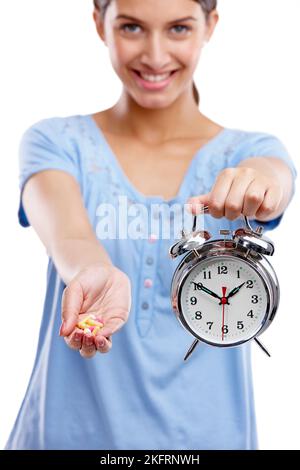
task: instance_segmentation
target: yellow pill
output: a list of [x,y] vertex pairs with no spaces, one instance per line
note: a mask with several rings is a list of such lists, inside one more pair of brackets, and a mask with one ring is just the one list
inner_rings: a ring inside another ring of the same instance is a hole
[[99,326],[96,326],[93,331],[94,332],[92,332],[95,337],[98,332],[99,332],[100,328]]
[[94,320],[95,319],[88,318],[86,321],[86,323],[90,325],[91,326],[98,326],[99,324],[100,323]]

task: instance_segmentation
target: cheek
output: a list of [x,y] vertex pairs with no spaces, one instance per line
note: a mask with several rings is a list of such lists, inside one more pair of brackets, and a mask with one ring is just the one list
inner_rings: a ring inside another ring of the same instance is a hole
[[136,43],[129,41],[120,40],[116,39],[109,44],[109,51],[112,63],[114,68],[118,68],[127,64],[133,61],[139,54],[139,48]]
[[178,42],[178,43],[171,54],[175,58],[178,63],[183,65],[187,68],[194,70],[196,67],[200,56],[201,50],[201,44],[197,38],[193,39],[195,40]]
[[201,44],[198,43],[200,42],[196,40],[194,41],[186,42],[179,46],[176,51],[176,55],[177,59],[182,61],[180,62],[184,63],[187,67],[193,68],[196,66],[199,59],[200,54],[201,50]]

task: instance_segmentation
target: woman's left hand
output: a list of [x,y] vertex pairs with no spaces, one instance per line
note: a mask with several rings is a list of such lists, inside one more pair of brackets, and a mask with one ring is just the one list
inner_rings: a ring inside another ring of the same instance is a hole
[[217,177],[211,191],[206,194],[193,197],[188,200],[189,208],[193,215],[200,213],[203,206],[209,206],[209,212],[213,217],[220,218],[224,216],[230,220],[233,220],[241,216],[241,214],[263,221],[272,219],[283,199],[283,189],[279,181],[273,174],[270,176],[263,174],[256,169],[248,167],[243,166],[234,168],[227,168],[221,171]]

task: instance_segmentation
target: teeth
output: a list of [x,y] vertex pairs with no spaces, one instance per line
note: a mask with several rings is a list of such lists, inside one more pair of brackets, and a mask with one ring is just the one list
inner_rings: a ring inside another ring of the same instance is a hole
[[171,73],[172,72],[161,75],[149,75],[144,73],[140,73],[143,79],[152,82],[159,82],[167,79],[171,74]]

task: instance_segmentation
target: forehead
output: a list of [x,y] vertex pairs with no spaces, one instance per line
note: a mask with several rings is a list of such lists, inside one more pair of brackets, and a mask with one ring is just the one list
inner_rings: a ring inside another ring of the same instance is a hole
[[189,17],[193,17],[197,19],[201,17],[202,10],[199,2],[195,0],[112,0],[109,7],[110,15],[113,19],[120,15],[132,16],[145,22],[150,23],[159,23],[170,22],[180,18]]

